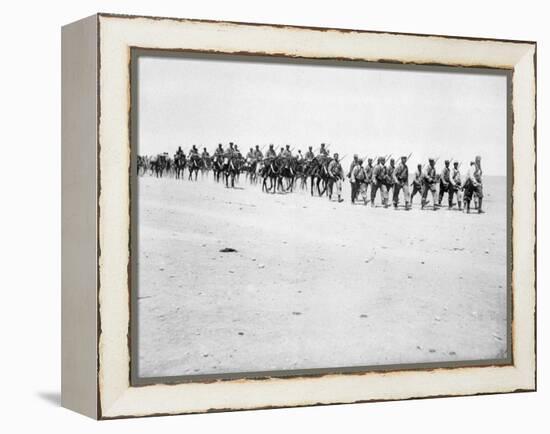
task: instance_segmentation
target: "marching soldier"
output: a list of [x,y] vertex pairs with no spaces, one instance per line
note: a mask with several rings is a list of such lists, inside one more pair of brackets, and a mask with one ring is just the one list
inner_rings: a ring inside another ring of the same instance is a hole
[[452,195],[453,195],[452,191],[450,167],[450,161],[445,159],[444,166],[440,175],[439,192],[439,199],[438,203],[440,207],[444,194],[444,193],[448,192],[449,209],[452,208]]
[[481,164],[481,157],[476,155],[475,161],[470,167],[467,174],[467,178],[464,187],[464,200],[467,213],[471,212],[470,211],[470,202],[474,194],[477,196],[478,202],[478,213],[483,213],[482,207],[483,195],[482,173]]
[[327,169],[328,174],[331,179],[330,181],[329,196],[329,200],[333,199],[332,198],[333,191],[333,187],[335,184],[337,194],[338,202],[341,202],[342,180],[344,176],[342,167],[339,161],[338,153],[335,153],[333,158],[330,162]]
[[354,154],[352,162],[351,162],[349,170],[346,176],[350,179],[351,189],[351,202],[354,203],[354,201],[358,192],[358,186],[354,185],[354,182],[351,177],[353,170],[358,163],[359,158],[357,154]]
[[427,166],[423,173],[422,182],[422,200],[421,207],[423,210],[427,202],[428,191],[430,191],[432,196],[433,204],[433,211],[437,210],[436,191],[436,177],[435,160],[432,158],[430,158]]
[[353,168],[351,173],[350,180],[352,188],[351,200],[353,204],[359,192],[360,193],[366,206],[367,202],[367,173],[365,169],[362,165],[363,161],[362,159],[358,158],[357,163]]
[[305,155],[305,158],[308,162],[314,159],[315,157],[314,153],[312,149],[312,146],[310,146],[309,145],[308,150]]
[[386,172],[385,161],[384,157],[379,157],[377,165],[374,167],[373,171],[371,187],[371,207],[375,207],[375,198],[379,188],[381,192],[382,205],[386,208],[388,207],[388,194],[386,184]]
[[450,200],[450,207],[454,206],[452,199],[452,195],[453,197],[455,192],[457,196],[458,209],[461,211],[462,209],[463,191],[462,184],[462,180],[459,168],[459,164],[456,160],[453,164],[453,168],[451,172],[451,179],[450,177],[451,187],[449,193],[450,197],[449,202]]
[[415,172],[413,182],[412,181],[411,185],[413,188],[411,196],[411,207],[413,200],[414,196],[418,193],[422,196],[422,178],[423,174],[422,169],[422,165],[418,163],[417,167],[417,171]]
[[374,167],[373,164],[373,160],[372,158],[368,158],[367,163],[365,170],[366,174],[366,188],[368,189],[369,185],[372,193],[372,184]]
[[409,176],[406,156],[402,156],[399,166],[395,170],[393,174],[394,181],[393,188],[393,203],[395,210],[398,207],[399,193],[402,188],[403,192],[405,203],[405,209],[410,211],[410,206],[409,187],[408,180]]
[[393,177],[395,169],[395,159],[391,158],[389,163],[389,167],[386,168],[386,182],[387,194],[389,198],[390,193],[392,190],[394,183],[394,177]]

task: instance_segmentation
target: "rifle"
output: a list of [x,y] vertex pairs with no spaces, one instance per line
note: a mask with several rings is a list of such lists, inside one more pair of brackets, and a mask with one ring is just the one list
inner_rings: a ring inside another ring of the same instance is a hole
[[406,161],[407,163],[412,155],[412,151],[407,158]]

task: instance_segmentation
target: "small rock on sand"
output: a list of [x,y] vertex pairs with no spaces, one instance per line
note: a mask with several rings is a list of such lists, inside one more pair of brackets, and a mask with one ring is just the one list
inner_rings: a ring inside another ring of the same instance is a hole
[[260,264],[259,263],[258,268],[262,268],[261,269],[265,268],[265,265],[264,264]]
[[237,250],[233,248],[225,247],[227,248],[220,249],[219,251],[223,253],[237,252]]
[[431,353],[435,353],[437,351],[434,349],[429,349],[430,354]]
[[361,313],[360,318],[368,318],[368,315],[366,314],[362,314]]
[[294,315],[300,315],[303,313],[296,311],[291,313]]

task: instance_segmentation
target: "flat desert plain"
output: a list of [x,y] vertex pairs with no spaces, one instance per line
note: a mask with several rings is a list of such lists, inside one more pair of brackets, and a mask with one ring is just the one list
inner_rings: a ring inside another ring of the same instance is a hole
[[323,368],[500,359],[507,357],[506,214],[506,178],[485,178],[485,214],[467,214],[447,209],[420,211],[418,195],[412,211],[405,211],[350,204],[348,183],[344,188],[342,203],[311,196],[305,190],[288,194],[263,194],[260,185],[252,186],[242,176],[237,189],[229,189],[200,174],[198,182],[143,176],[138,179],[137,236],[137,326],[138,376],[154,377]]

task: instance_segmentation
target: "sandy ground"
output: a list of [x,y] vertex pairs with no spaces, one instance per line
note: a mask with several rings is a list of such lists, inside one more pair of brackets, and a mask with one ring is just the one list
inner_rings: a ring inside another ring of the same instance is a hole
[[[343,190],[344,204],[300,192],[289,194],[266,194],[241,179],[238,189],[227,189],[207,178],[195,182],[147,177],[139,178],[138,336],[139,376],[144,377],[451,361],[502,358],[506,356],[506,245],[505,178],[486,179],[485,215],[466,214],[444,208],[436,212],[419,210],[420,197],[416,196],[414,209],[409,212],[349,204],[349,184]],[[224,248],[237,249],[230,253],[219,252]]]

